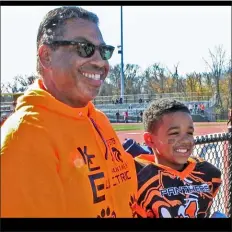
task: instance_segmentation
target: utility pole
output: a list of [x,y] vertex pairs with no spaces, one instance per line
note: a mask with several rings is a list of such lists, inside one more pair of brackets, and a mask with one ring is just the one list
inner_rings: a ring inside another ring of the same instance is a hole
[[123,8],[122,6],[120,7],[121,11],[121,45],[117,46],[118,48],[118,54],[121,54],[121,97],[123,100],[124,96],[124,68],[123,53]]

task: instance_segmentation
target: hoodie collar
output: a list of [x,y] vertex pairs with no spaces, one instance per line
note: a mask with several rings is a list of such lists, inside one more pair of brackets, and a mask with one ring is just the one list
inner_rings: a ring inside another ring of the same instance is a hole
[[77,118],[83,116],[95,118],[95,108],[92,102],[90,102],[84,107],[78,108],[74,108],[67,105],[59,101],[55,98],[47,91],[46,90],[41,79],[37,79],[29,88],[23,95],[18,98],[17,105],[15,110],[18,110],[24,106],[28,107],[33,106],[45,109],[46,110],[51,111],[55,113]]

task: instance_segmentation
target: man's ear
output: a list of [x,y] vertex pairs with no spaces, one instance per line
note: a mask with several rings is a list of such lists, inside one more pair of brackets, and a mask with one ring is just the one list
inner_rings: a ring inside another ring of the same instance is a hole
[[144,132],[144,136],[143,134],[144,140],[146,144],[147,145],[152,148],[154,146],[154,142],[153,139],[152,134],[148,132]]
[[44,45],[44,44],[40,46],[38,52],[39,59],[40,63],[44,69],[49,69],[51,65],[51,48],[46,45]]

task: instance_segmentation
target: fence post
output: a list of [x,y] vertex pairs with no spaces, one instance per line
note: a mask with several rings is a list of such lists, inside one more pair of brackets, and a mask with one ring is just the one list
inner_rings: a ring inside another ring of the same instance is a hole
[[229,140],[228,141],[228,162],[229,166],[228,175],[229,192],[228,211],[228,216],[231,217],[232,217],[232,122],[231,120],[230,125],[228,125]]

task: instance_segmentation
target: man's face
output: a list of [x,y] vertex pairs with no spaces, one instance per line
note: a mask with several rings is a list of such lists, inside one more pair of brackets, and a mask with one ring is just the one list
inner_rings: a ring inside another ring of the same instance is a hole
[[[76,46],[71,45],[69,46],[59,46],[55,51],[51,50],[51,63],[49,69],[50,76],[45,80],[44,80],[46,87],[55,89],[56,94],[60,94],[59,98],[73,107],[78,107],[85,106],[87,103],[95,98],[99,92],[100,88],[108,73],[109,69],[108,61],[102,59],[98,50],[96,48],[94,55],[89,58],[83,58],[79,56],[76,50]],[[59,40],[63,40],[85,42],[89,42],[95,45],[100,45],[104,43],[101,33],[97,25],[89,21],[81,19],[68,20],[64,28],[64,34]],[[94,75],[100,75],[100,80],[94,80]]]
[[187,161],[192,152],[194,144],[193,131],[194,133],[193,122],[191,117],[188,113],[182,112],[177,112],[173,113],[170,113],[163,116],[158,124],[155,128],[153,133],[149,135],[144,135],[145,142],[148,142],[151,147],[151,143],[149,143],[148,138],[152,141],[152,147],[158,157],[161,164],[168,166],[172,168],[177,169],[181,168]]

